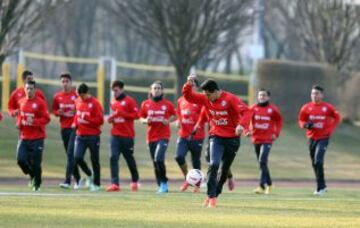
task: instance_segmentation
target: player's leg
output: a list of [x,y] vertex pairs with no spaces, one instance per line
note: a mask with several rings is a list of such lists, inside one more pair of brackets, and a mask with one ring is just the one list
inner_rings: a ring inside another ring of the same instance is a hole
[[137,191],[138,187],[139,175],[136,162],[134,155],[134,139],[132,138],[123,138],[121,139],[122,143],[120,144],[122,144],[121,148],[123,152],[123,154],[131,175],[131,179],[132,181],[130,186],[132,191]]
[[156,165],[159,173],[160,187],[158,192],[161,193],[169,192],[168,191],[168,183],[167,185],[168,179],[166,175],[165,157],[168,145],[168,140],[163,139],[158,141],[155,152],[154,159]]
[[317,182],[317,190],[322,193],[325,192],[326,186],[324,172],[324,159],[327,148],[329,141],[328,139],[324,139],[318,141],[315,152],[315,166],[317,170],[317,178],[316,176]]
[[218,181],[217,179],[219,167],[224,153],[225,147],[224,139],[216,137],[211,137],[210,140],[210,164],[208,170],[208,175],[207,186],[208,188],[207,193],[209,200],[214,199],[217,197],[217,191]]
[[87,164],[84,159],[84,156],[87,148],[86,139],[85,137],[77,136],[76,135],[75,142],[75,150],[74,148],[75,155],[74,153],[75,160],[75,164],[80,166],[87,176],[86,185],[86,187],[90,187],[90,186],[92,182],[92,172],[89,168]]
[[120,191],[119,180],[119,167],[120,147],[120,138],[117,136],[111,136],[110,143],[110,164],[111,180],[111,184],[107,189],[107,191]]
[[270,173],[268,167],[268,157],[270,152],[271,146],[271,144],[261,144],[260,148],[260,152],[258,160],[259,161],[260,173],[260,187],[263,192],[255,192],[258,193],[265,193],[265,189],[267,189],[267,186],[271,186],[272,185],[272,181],[270,177]]
[[155,153],[158,142],[152,142],[148,144],[148,146],[150,154],[153,164],[155,177],[156,179],[157,185],[160,186],[160,181],[159,172],[158,168],[154,159],[155,159]]
[[176,150],[176,154],[175,159],[180,168],[185,178],[188,171],[188,169],[187,164],[185,159],[186,157],[186,155],[189,149],[189,144],[187,140],[187,139],[179,137],[177,140]]
[[31,155],[33,159],[33,163],[34,181],[33,191],[38,191],[40,188],[42,181],[42,167],[41,167],[43,151],[44,147],[44,140],[42,139],[38,139],[40,140],[35,140],[31,141]]
[[[317,141],[310,139],[309,140],[309,153],[311,161],[311,164],[314,171],[315,177],[315,179],[318,175],[317,174],[317,169],[315,165],[315,156]],[[318,189],[316,189],[314,193],[315,194],[317,193]]]
[[91,136],[89,137],[88,138],[88,145],[90,152],[90,157],[92,165],[93,173],[93,185],[92,185],[90,190],[93,191],[99,191],[101,183],[100,182],[101,175],[100,170],[101,169],[100,164],[99,152],[100,150],[100,136]]
[[225,139],[224,147],[225,145],[224,155],[222,156],[222,160],[221,167],[219,175],[219,179],[216,192],[217,196],[221,194],[223,186],[228,176],[228,172],[235,158],[237,152],[240,146],[240,138],[236,137],[236,138]]
[[76,133],[75,129],[71,129],[70,133],[67,151],[68,160],[67,171],[68,173],[72,173],[72,176],[73,174],[75,180],[74,189],[79,189],[81,186],[81,176],[79,170],[79,166],[76,164],[75,159],[75,143]]
[[[203,142],[203,140],[191,140],[190,143],[189,150],[190,148],[191,155],[192,165],[194,169],[198,169],[201,170],[201,154]],[[200,185],[198,186],[194,186],[194,188],[193,192],[196,193],[200,192]]]
[[29,164],[30,158],[28,150],[28,142],[20,139],[18,140],[17,149],[17,163],[25,175],[29,175],[30,177],[30,185],[32,188],[34,175],[31,165]]

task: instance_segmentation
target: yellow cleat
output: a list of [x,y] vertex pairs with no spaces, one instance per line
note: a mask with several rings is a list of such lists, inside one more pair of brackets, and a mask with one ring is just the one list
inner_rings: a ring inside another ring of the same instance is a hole
[[274,188],[270,185],[268,186],[266,186],[265,193],[266,194],[270,194],[272,192],[272,188]]
[[258,187],[252,191],[256,194],[265,194],[265,189],[261,188],[262,187]]

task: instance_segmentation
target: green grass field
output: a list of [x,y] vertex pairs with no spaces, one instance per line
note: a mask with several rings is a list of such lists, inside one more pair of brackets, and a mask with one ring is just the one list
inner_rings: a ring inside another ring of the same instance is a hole
[[[225,191],[219,199],[217,209],[202,208],[202,202],[205,197],[205,189],[202,189],[203,194],[179,193],[175,184],[170,185],[171,193],[164,195],[155,194],[156,186],[146,181],[138,193],[131,193],[127,184],[122,186],[123,191],[119,193],[108,193],[104,192],[92,193],[86,190],[76,191],[59,189],[56,185],[45,184],[39,193],[34,194],[26,186],[25,180],[19,184],[3,182],[1,180],[24,177],[16,164],[15,155],[17,132],[12,121],[6,118],[0,125],[0,227],[7,227],[135,227],[360,227],[360,190],[355,187],[330,186],[330,192],[323,197],[316,197],[312,195],[313,186],[308,185],[298,188],[291,186],[284,186],[276,188],[273,194],[259,196],[252,193],[253,186],[238,186],[234,192]],[[302,131],[295,125],[286,125],[280,139],[273,147],[270,158],[270,168],[276,187],[276,179],[314,180],[307,151],[306,140]],[[360,128],[342,125],[334,136],[326,156],[326,175],[329,180],[351,180],[360,181],[358,173],[360,169]],[[48,135],[44,152],[43,173],[44,178],[62,178],[64,174],[65,154],[61,143],[57,122],[54,118],[47,129]],[[232,167],[236,179],[255,179],[259,176],[253,149],[248,139],[243,139],[241,148]],[[146,179],[153,179],[152,165],[146,147],[144,126],[137,124],[136,157],[141,178]],[[109,126],[105,124],[102,136],[101,157],[103,185],[107,184],[109,177]],[[180,179],[181,175],[173,158],[175,151],[175,137],[173,137],[168,151],[167,160],[168,176],[172,179]],[[128,179],[129,173],[122,159],[121,177]]]
[[2,227],[129,227],[358,227],[360,223],[360,193],[356,190],[333,189],[325,196],[320,198],[312,196],[308,189],[301,189],[285,188],[276,190],[275,194],[259,196],[251,194],[251,189],[247,187],[239,189],[231,193],[224,193],[219,199],[217,209],[205,208],[201,206],[205,194],[179,193],[170,193],[166,195],[157,195],[151,186],[133,194],[127,189],[120,193],[90,193],[83,191],[75,193],[71,191],[61,191],[54,187],[35,195],[14,195],[21,190],[26,193],[27,189],[4,187],[8,195],[0,195],[0,219]]

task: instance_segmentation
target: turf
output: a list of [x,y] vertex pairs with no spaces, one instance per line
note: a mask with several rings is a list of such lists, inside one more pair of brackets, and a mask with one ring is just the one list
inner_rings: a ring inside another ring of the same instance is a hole
[[90,193],[84,190],[78,192],[61,190],[54,188],[48,188],[35,195],[15,195],[18,191],[32,193],[25,188],[5,186],[1,189],[9,194],[0,193],[0,219],[2,227],[107,227],[357,227],[360,223],[360,191],[353,189],[332,189],[326,196],[320,197],[313,196],[310,189],[298,189],[290,188],[276,189],[272,195],[253,195],[250,188],[239,188],[234,192],[226,192],[219,198],[218,207],[214,209],[205,208],[201,205],[205,194],[179,193],[175,192],[164,195],[155,194],[153,186],[148,186],[133,194],[126,189],[119,193],[108,193],[104,192]]

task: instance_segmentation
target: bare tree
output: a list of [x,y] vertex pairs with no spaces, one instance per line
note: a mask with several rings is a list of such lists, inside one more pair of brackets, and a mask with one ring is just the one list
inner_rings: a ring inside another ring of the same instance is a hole
[[107,10],[115,15],[119,23],[127,23],[138,33],[168,54],[170,60],[176,70],[176,95],[180,94],[181,87],[191,67],[195,65],[199,59],[216,45],[223,34],[230,30],[242,30],[248,25],[252,18],[252,0],[179,0],[175,1],[169,0],[113,0],[111,4],[107,5]]
[[0,66],[4,60],[5,60],[6,56],[10,54],[20,41],[20,39],[24,33],[28,32],[36,26],[40,18],[49,13],[51,13],[51,10],[55,8],[61,1],[47,0],[40,1],[24,0],[0,0]]
[[342,71],[349,71],[353,66],[354,49],[359,46],[360,30],[359,7],[355,5],[353,1],[333,0],[319,0],[315,1],[303,0],[288,1],[284,0],[271,0],[267,2],[268,6],[267,16],[265,16],[266,25],[268,33],[272,35],[273,40],[278,44],[278,55],[288,55],[291,50],[297,50],[300,59],[327,63]]

